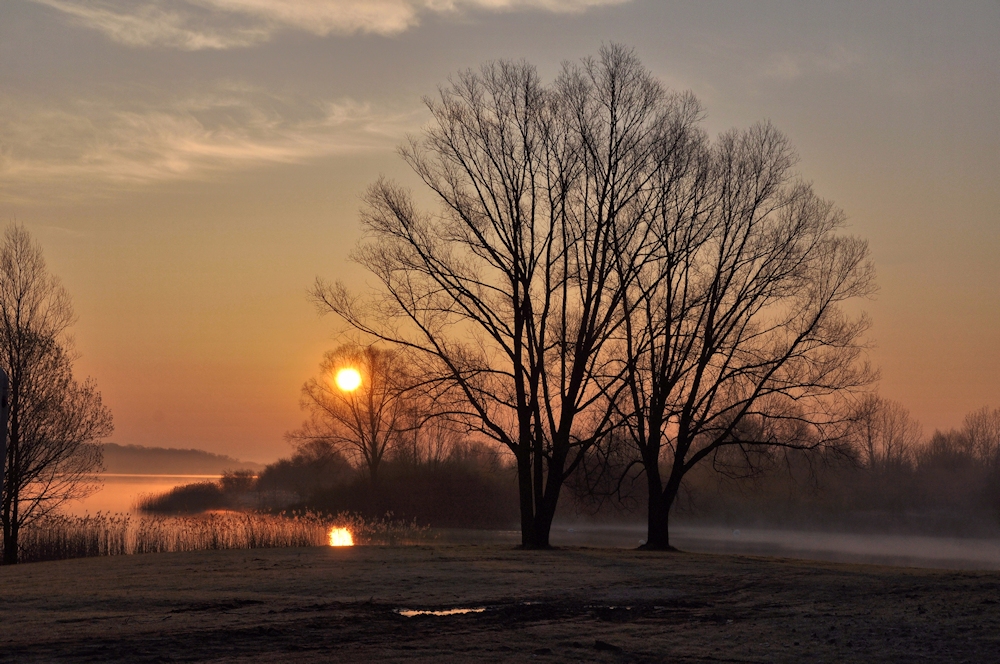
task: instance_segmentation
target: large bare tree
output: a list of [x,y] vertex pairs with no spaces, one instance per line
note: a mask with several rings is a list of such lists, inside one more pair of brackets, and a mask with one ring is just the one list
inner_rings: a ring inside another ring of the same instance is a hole
[[594,59],[566,65],[553,85],[543,86],[534,67],[522,62],[495,62],[453,77],[428,104],[433,120],[429,128],[400,151],[440,206],[433,212],[422,211],[406,189],[382,179],[368,190],[362,220],[370,239],[355,256],[382,283],[366,297],[355,297],[341,286],[318,283],[314,293],[324,309],[337,313],[358,330],[411,349],[423,365],[420,371],[446,379],[469,426],[509,449],[517,461],[523,547],[547,547],[560,489],[593,445],[609,433],[623,366],[615,340],[622,322],[622,299],[646,252],[647,220],[661,166],[700,111],[690,96],[667,93],[626,47],[608,46]]
[[41,249],[24,228],[13,224],[6,229],[0,252],[0,363],[9,376],[9,431],[2,500],[3,564],[17,563],[19,531],[27,524],[56,510],[64,502],[87,495],[96,488],[93,474],[101,469],[102,456],[99,441],[112,432],[112,419],[92,381],[78,382],[72,375],[73,352],[64,333],[74,319],[68,295],[57,279],[48,273]]
[[873,271],[865,241],[839,234],[844,215],[793,175],[794,154],[786,138],[766,122],[744,131],[727,131],[713,144],[698,136],[659,187],[649,256],[623,303],[628,388],[618,402],[622,423],[637,451],[648,489],[648,548],[669,549],[669,515],[686,472],[707,458],[722,472],[744,472],[775,447],[810,448],[840,440],[848,412],[838,398],[846,391],[868,384],[874,378],[862,356],[868,319],[845,312],[844,302],[873,292]]

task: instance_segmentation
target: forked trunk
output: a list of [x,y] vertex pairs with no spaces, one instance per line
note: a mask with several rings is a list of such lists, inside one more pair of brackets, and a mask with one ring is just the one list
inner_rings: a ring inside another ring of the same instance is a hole
[[531,466],[518,460],[519,495],[521,526],[521,549],[545,549],[550,548],[550,533],[556,507],[556,501],[540,499],[536,503],[535,496],[535,490]]

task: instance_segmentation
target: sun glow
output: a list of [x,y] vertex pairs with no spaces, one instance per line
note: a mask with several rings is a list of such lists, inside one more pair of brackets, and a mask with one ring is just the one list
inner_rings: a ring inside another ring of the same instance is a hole
[[330,530],[329,535],[329,545],[334,547],[347,546],[353,546],[354,544],[352,533],[346,528],[336,527]]
[[335,377],[335,381],[338,388],[344,391],[349,392],[356,390],[361,385],[361,375],[355,368],[343,368],[338,371]]

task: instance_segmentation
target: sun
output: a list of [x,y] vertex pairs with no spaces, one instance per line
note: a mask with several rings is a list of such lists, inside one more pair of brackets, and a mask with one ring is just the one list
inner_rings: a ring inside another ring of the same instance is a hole
[[335,377],[335,381],[338,388],[344,391],[349,392],[356,390],[361,385],[361,375],[355,368],[343,368],[338,371]]

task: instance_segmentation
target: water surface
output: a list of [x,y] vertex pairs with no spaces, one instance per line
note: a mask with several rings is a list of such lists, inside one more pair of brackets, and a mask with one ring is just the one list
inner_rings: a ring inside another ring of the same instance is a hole
[[178,485],[219,480],[220,475],[139,474],[127,474],[103,473],[99,476],[103,484],[101,489],[85,499],[67,503],[65,511],[74,515],[94,514],[98,512],[134,512],[136,502],[144,495],[159,494],[168,491]]

